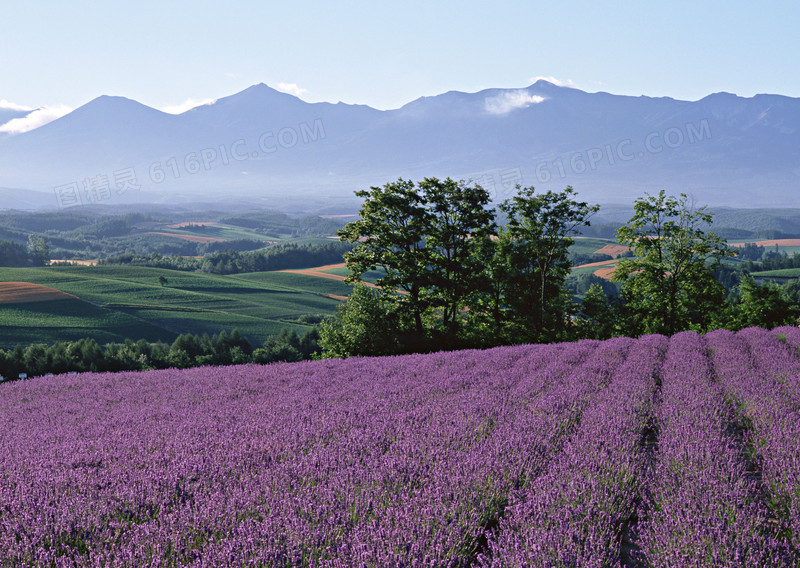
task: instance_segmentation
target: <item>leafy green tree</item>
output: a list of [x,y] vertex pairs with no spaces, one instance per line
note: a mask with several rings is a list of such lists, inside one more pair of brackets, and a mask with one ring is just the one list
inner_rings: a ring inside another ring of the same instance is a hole
[[791,301],[779,285],[772,283],[757,284],[752,278],[747,278],[739,285],[740,298],[736,307],[737,323],[739,328],[755,326],[770,329],[778,326],[796,323],[798,315],[798,306]]
[[0,241],[0,266],[20,267],[30,265],[30,258],[29,251],[22,245],[18,243],[7,241]]
[[617,316],[614,305],[602,286],[596,283],[592,283],[584,295],[575,324],[578,337],[588,339],[607,339],[615,335]]
[[386,299],[389,292],[376,291],[363,284],[357,284],[348,298],[338,309],[337,317],[322,322],[319,342],[322,352],[322,356],[327,358],[391,354],[399,351],[403,329],[396,305]]
[[163,275],[159,275],[158,280],[159,284],[163,287],[167,285],[168,283],[168,279]]
[[300,339],[295,330],[290,331],[286,328],[282,328],[279,336],[271,336],[266,340],[261,348],[256,349],[253,353],[253,361],[257,363],[268,363],[282,361],[291,362],[300,361],[304,359],[303,353],[301,352]]
[[626,311],[630,316],[629,329],[635,333],[662,333],[670,335],[685,329],[705,330],[710,326],[715,312],[724,304],[725,289],[713,278],[713,271],[722,259],[734,254],[727,246],[725,240],[703,229],[712,223],[712,215],[705,207],[695,208],[684,193],[678,197],[667,196],[663,190],[657,195],[637,199],[634,205],[634,216],[617,231],[617,241],[633,250],[634,257],[620,259],[612,279],[622,283],[622,297],[626,304]]
[[518,194],[500,206],[508,220],[507,226],[501,229],[497,245],[505,267],[503,275],[503,302],[511,309],[509,313],[522,339],[531,341],[554,340],[565,331],[570,312],[569,297],[563,287],[571,267],[568,251],[579,228],[590,224],[589,217],[598,210],[599,206],[577,201],[571,186],[560,192],[549,191],[536,195],[534,187],[518,188]]
[[402,291],[402,295],[386,296],[383,300],[396,304],[411,314],[418,339],[441,328],[447,336],[453,336],[458,332],[461,315],[480,280],[482,268],[475,253],[479,240],[494,232],[493,211],[487,209],[490,199],[489,193],[479,186],[449,179],[426,178],[418,183],[402,180],[355,193],[365,199],[358,220],[347,225],[337,233],[342,239],[355,244],[354,249],[344,255],[350,272],[348,282],[360,282],[362,273],[381,267],[387,274],[376,282],[384,289]]
[[50,260],[50,255],[49,248],[43,237],[32,234],[29,235],[28,248],[29,253],[34,264],[39,266],[43,266],[48,264]]
[[[365,199],[357,220],[348,224],[336,233],[341,239],[357,244],[352,250],[344,255],[350,273],[346,282],[360,282],[363,273],[381,266],[387,274],[376,281],[378,285],[388,290],[403,290],[406,294],[402,301],[412,316],[417,334],[421,336],[424,332],[423,317],[431,303],[429,291],[431,252],[426,243],[432,221],[432,217],[423,194],[414,182],[400,179],[380,187],[373,186],[368,190],[359,190],[354,195]],[[368,308],[369,300],[362,290],[353,301],[364,303]],[[323,326],[323,343],[325,337]]]
[[419,184],[428,207],[430,225],[426,237],[426,247],[430,252],[430,284],[435,291],[433,304],[441,309],[441,325],[451,336],[457,332],[459,312],[464,308],[468,297],[477,289],[484,276],[480,257],[475,253],[481,241],[495,232],[494,212],[486,208],[490,202],[490,193],[478,185],[469,185],[462,181],[457,182],[451,179],[426,178]]

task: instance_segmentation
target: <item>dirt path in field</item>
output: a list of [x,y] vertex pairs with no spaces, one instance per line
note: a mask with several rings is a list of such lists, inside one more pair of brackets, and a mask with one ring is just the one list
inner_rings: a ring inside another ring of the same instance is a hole
[[78,297],[62,291],[42,285],[25,282],[0,282],[0,304],[25,303],[40,302],[63,299],[78,299]]

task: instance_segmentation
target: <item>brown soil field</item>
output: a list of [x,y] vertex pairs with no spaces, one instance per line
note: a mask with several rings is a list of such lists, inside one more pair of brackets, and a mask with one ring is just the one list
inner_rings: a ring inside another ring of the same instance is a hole
[[72,298],[78,298],[75,296],[46,286],[24,282],[0,282],[0,304],[38,302]]
[[[792,247],[796,247],[800,246],[800,239],[775,239],[771,240],[754,241],[754,245],[755,244],[759,246],[770,247],[779,246]],[[744,247],[746,243],[733,243],[728,246],[735,247]]]
[[190,235],[184,235],[166,232],[161,232],[151,231],[144,234],[153,234],[176,238],[193,242],[205,243],[210,242],[224,242],[227,240],[225,239],[210,237],[206,237]]
[[597,250],[594,254],[606,254],[616,258],[623,253],[627,252],[628,248],[627,246],[619,245],[608,244]]
[[608,267],[604,267],[597,270],[592,274],[606,280],[611,280],[612,275],[615,269],[614,265]]
[[96,266],[99,262],[96,260],[87,260],[65,259],[51,259],[49,263],[51,265],[58,263],[68,263],[76,265],[87,266]]

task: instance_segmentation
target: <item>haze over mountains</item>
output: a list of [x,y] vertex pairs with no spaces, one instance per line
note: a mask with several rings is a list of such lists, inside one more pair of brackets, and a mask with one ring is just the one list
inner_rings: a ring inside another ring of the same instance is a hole
[[290,206],[321,211],[354,210],[353,191],[398,179],[432,176],[474,179],[502,199],[512,194],[516,182],[543,190],[573,186],[583,199],[601,203],[625,203],[647,191],[687,192],[703,203],[741,207],[768,206],[800,206],[800,99],[768,94],[745,99],[728,93],[712,94],[698,101],[591,93],[539,81],[524,89],[490,89],[475,93],[452,92],[418,99],[398,109],[382,111],[364,105],[309,103],[261,84],[178,115],[171,115],[122,97],[102,96],[55,121],[26,133],[0,137],[0,189],[0,208],[36,206],[59,207],[94,203],[212,201],[246,200],[262,206]]

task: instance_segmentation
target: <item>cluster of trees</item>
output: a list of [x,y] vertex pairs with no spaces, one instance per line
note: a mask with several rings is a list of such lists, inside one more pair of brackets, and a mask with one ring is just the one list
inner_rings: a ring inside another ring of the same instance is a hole
[[28,247],[21,244],[10,241],[0,241],[0,266],[13,267],[38,266],[43,266],[48,264],[50,259],[50,253],[48,245],[42,237],[37,235],[30,235],[28,241]]
[[[402,180],[356,193],[365,200],[358,219],[337,232],[341,239],[354,244],[353,250],[345,255],[351,282],[360,283],[363,273],[381,267],[387,275],[377,281],[378,290],[359,284],[334,319],[323,323],[320,342],[324,356],[368,355],[533,342],[546,342],[652,333],[672,334],[684,330],[737,329],[751,325],[772,326],[798,322],[800,299],[791,290],[732,276],[722,262],[736,254],[721,238],[708,230],[713,217],[705,207],[696,208],[686,195],[668,196],[663,192],[636,200],[633,217],[616,231],[616,239],[631,251],[618,262],[613,279],[618,284],[591,282],[578,303],[567,285],[571,264],[568,250],[575,234],[588,225],[598,206],[578,201],[572,188],[537,194],[532,187],[518,189],[518,194],[498,206],[507,223],[499,227],[487,193],[480,186],[428,177],[420,183]],[[718,277],[726,274],[736,287],[728,291]]]
[[337,240],[323,243],[289,243],[273,245],[253,251],[245,252],[226,250],[212,253],[199,258],[181,256],[154,254],[145,255],[127,254],[113,256],[100,261],[100,264],[122,264],[152,267],[186,271],[198,271],[216,274],[231,274],[301,268],[341,262],[343,254],[353,247]]
[[336,233],[355,247],[344,256],[350,272],[349,281],[358,283],[365,272],[382,268],[386,275],[377,280],[379,291],[357,287],[335,320],[322,323],[321,338],[324,353],[337,356],[376,353],[391,353],[461,347],[562,340],[569,336],[571,297],[564,285],[571,266],[568,250],[578,229],[587,225],[598,206],[576,200],[573,189],[536,194],[533,188],[518,188],[518,194],[499,205],[506,224],[498,227],[495,210],[489,208],[490,194],[478,185],[447,179],[427,178],[418,183],[402,180],[355,193],[364,199],[359,218]]
[[171,345],[162,342],[150,343],[143,339],[135,342],[129,339],[122,343],[110,343],[102,346],[93,339],[86,338],[75,341],[21,346],[6,351],[0,349],[0,376],[8,380],[16,379],[23,373],[31,377],[49,373],[56,374],[71,372],[98,371],[135,371],[168,368],[186,368],[207,365],[222,365],[252,363],[267,363],[281,361],[298,361],[311,358],[319,353],[317,329],[313,329],[300,336],[296,331],[283,328],[279,335],[268,338],[261,347],[255,348],[235,329],[229,334],[223,331],[213,336],[190,334],[181,334]]

